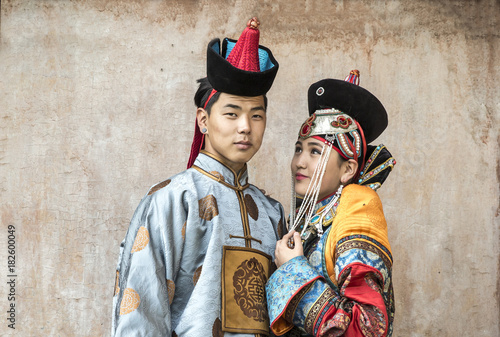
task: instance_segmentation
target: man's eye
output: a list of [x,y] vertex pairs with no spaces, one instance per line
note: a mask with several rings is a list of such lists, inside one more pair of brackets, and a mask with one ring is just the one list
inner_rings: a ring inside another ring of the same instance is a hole
[[237,114],[235,113],[227,113],[224,115],[231,117],[237,117]]
[[252,116],[254,117],[252,118],[257,119],[263,119],[263,116],[258,114]]

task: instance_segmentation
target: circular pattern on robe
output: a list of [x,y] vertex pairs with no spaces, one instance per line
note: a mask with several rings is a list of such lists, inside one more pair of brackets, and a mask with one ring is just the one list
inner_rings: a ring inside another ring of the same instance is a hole
[[252,219],[256,220],[258,219],[259,213],[258,208],[254,200],[250,194],[246,194],[244,198],[247,211],[247,212],[250,216]]
[[359,306],[361,313],[359,316],[359,325],[362,332],[364,336],[369,337],[380,337],[384,335],[387,326],[385,317],[378,307],[370,305],[363,306]]
[[309,259],[312,266],[316,268],[320,266],[321,266],[322,260],[321,254],[320,251],[316,250],[310,255]]
[[145,227],[141,226],[138,231],[132,248],[131,253],[134,253],[140,251],[146,247],[149,242],[149,233],[147,229]]
[[168,179],[164,181],[159,183],[150,189],[148,195],[150,195],[163,188],[168,185],[171,181],[172,180]]
[[219,181],[225,181],[224,177],[220,172],[216,171],[210,171],[209,173],[216,177]]
[[119,272],[117,269],[116,273],[115,284],[115,288],[114,295],[112,296],[116,296],[119,292],[120,291],[119,284]]
[[202,268],[202,266],[201,266],[197,268],[193,276],[193,283],[196,287],[196,285],[201,274]]
[[173,300],[175,293],[175,283],[171,280],[167,279],[167,287],[169,302],[169,304],[171,304]]
[[134,289],[130,288],[126,288],[124,291],[122,300],[120,306],[120,315],[125,315],[130,313],[134,311],[139,307],[140,303],[140,297],[139,295]]
[[207,196],[199,200],[199,217],[202,219],[209,221],[219,214],[218,211],[217,201],[215,197],[212,195],[207,195]]
[[264,322],[267,318],[267,313],[265,293],[265,285],[267,280],[263,266],[256,258],[252,258],[249,260],[244,260],[236,270],[233,276],[234,296],[235,301],[246,316],[260,322]]
[[183,240],[185,240],[186,231],[186,227],[187,223],[186,221],[183,225],[181,232]]
[[220,319],[218,318],[215,319],[212,329],[212,336],[215,337],[222,337],[224,336],[224,332],[222,330],[222,324]]

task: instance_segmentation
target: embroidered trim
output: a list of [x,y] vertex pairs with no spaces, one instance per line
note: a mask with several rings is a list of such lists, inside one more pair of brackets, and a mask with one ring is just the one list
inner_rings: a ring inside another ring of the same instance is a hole
[[354,154],[351,149],[347,141],[346,136],[346,135],[342,133],[338,133],[334,135],[337,139],[340,149],[344,154],[345,156],[349,158],[353,158],[354,156]]
[[313,114],[305,121],[300,130],[300,134],[299,134],[301,138],[308,138],[312,131],[315,126],[314,120],[316,119],[316,115],[314,114]]
[[[393,259],[391,254],[388,249],[377,241],[365,235],[356,234],[342,238],[337,242],[336,255],[337,256],[350,249],[356,248],[360,248],[374,252],[380,255],[378,251],[374,247],[370,245],[363,245],[363,242],[355,241],[360,239],[365,240],[371,243],[384,252],[386,256],[381,256],[381,257],[389,268],[392,266]],[[353,242],[346,242],[351,241]]]
[[331,288],[327,288],[319,297],[316,301],[311,307],[309,311],[306,316],[304,324],[304,329],[309,333],[316,335],[314,329],[315,331],[315,323],[320,315],[323,311],[324,308],[336,295]]
[[312,286],[312,282],[308,284],[304,287],[305,288],[300,289],[298,293],[294,296],[288,304],[285,311],[284,315],[284,319],[288,322],[293,322],[293,318],[298,305],[307,292],[309,291]]
[[359,131],[354,130],[350,132],[355,141],[354,143],[354,147],[358,157],[360,156],[361,152],[361,147],[362,143],[361,138],[358,132]]
[[323,321],[324,317],[329,310],[333,307],[337,308],[336,307],[337,303],[340,298],[339,296],[335,294],[334,296],[329,299],[327,303],[323,306],[322,310],[319,313],[314,324],[312,333],[315,337],[318,333],[318,331],[321,326],[321,324]]
[[332,115],[343,114],[343,112],[337,109],[333,108],[328,108],[330,109],[324,109],[316,110],[314,113],[314,114],[319,115],[327,115],[331,114]]
[[[396,160],[392,157],[374,169],[370,170],[373,163],[375,159],[384,148],[387,148],[382,144],[377,146],[367,161],[365,166],[361,172],[360,171],[360,176],[358,180],[358,184],[363,185],[369,180],[377,175],[383,171],[388,169],[392,169],[396,163]],[[378,182],[367,185],[371,188],[376,191],[382,184]]]
[[346,115],[344,116],[337,116],[337,118],[333,121],[331,123],[332,126],[336,128],[341,127],[339,128],[347,129],[353,122],[351,118]]

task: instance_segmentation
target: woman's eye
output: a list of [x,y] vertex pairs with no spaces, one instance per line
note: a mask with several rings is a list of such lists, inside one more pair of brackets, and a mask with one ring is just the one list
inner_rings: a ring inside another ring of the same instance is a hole
[[322,152],[316,149],[312,149],[311,152],[313,154],[320,155],[321,153]]
[[295,153],[301,153],[302,151],[303,150],[299,147],[296,147],[295,149]]

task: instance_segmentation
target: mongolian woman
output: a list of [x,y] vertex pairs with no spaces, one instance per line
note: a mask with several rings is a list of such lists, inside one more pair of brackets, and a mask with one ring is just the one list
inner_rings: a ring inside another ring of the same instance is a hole
[[266,288],[271,329],[278,336],[289,332],[293,336],[391,336],[394,313],[394,302],[392,282],[392,256],[382,204],[376,192],[395,165],[395,161],[384,145],[375,146],[367,145],[378,137],[387,126],[387,114],[383,106],[377,98],[359,85],[359,72],[355,70],[344,80],[325,79],[311,85],[308,93],[309,117],[301,127],[291,164],[292,178],[292,208],[288,233],[276,244],[275,261],[278,268],[267,282]]

